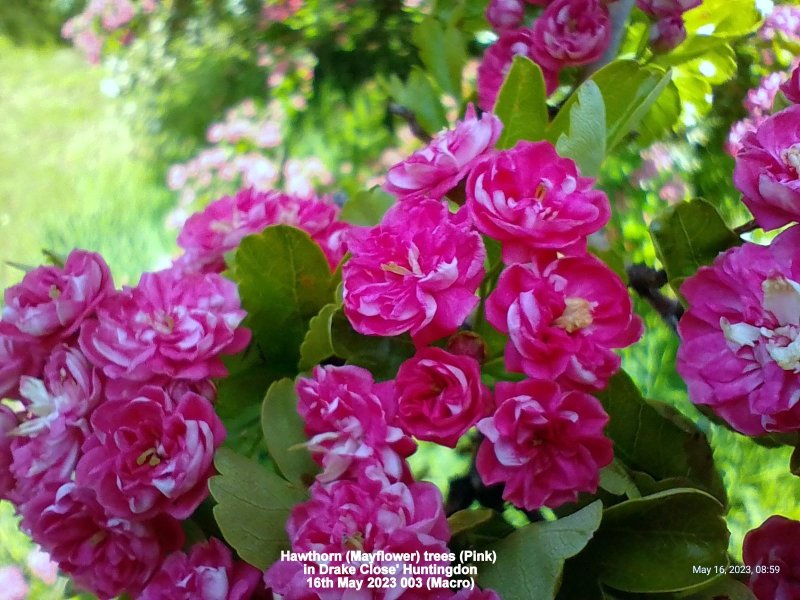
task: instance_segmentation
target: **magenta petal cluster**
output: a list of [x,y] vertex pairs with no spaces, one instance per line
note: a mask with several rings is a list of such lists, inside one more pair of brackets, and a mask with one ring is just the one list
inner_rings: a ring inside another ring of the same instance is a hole
[[683,284],[681,291],[688,303],[688,309],[678,325],[681,341],[677,358],[677,369],[687,383],[691,400],[695,403],[709,406],[737,430],[748,435],[759,435],[769,431],[794,431],[800,429],[800,346],[800,264],[796,259],[800,241],[800,228],[793,227],[781,234],[767,247],[749,243],[729,250],[717,258],[711,267],[703,267]]
[[166,555],[182,546],[184,537],[179,522],[166,517],[146,522],[134,522],[108,516],[92,491],[70,482],[58,488],[46,488],[21,507],[23,526],[79,586],[96,594],[102,600],[109,600],[124,592],[136,595],[160,566]]
[[800,104],[800,65],[792,71],[790,79],[785,82],[780,86],[780,90],[789,101],[795,104]]
[[162,566],[139,596],[137,600],[250,600],[254,592],[261,585],[262,573],[250,565],[234,559],[229,548],[215,538],[211,538],[207,542],[193,546],[188,555],[179,551],[168,556]]
[[[446,544],[450,537],[441,494],[434,485],[426,482],[409,483],[389,482],[378,469],[365,469],[356,480],[340,480],[328,484],[316,483],[310,488],[311,500],[294,507],[287,523],[287,531],[293,552],[341,553],[344,558],[351,549],[372,553],[379,551],[413,553],[418,551],[422,558],[418,564],[422,566],[431,563],[424,560],[424,552],[448,553]],[[323,598],[327,600],[343,600],[360,597],[345,589],[311,590],[308,586],[308,576],[303,573],[303,563],[316,566],[314,561],[278,561],[266,573],[265,582],[276,593],[287,599]],[[382,595],[373,597],[371,589],[366,598],[379,597],[385,600],[395,600],[404,594],[403,577],[395,579],[395,586],[382,589]],[[358,572],[351,579],[367,579],[368,575]],[[372,564],[377,567],[396,563],[376,561]]]
[[388,172],[384,189],[402,201],[420,201],[426,198],[437,200],[441,199],[464,179],[469,171],[479,160],[492,151],[502,129],[502,124],[498,117],[488,112],[478,118],[473,105],[469,104],[464,120],[458,123],[454,129],[445,131],[436,136],[426,147],[414,153],[408,158],[392,167]]
[[743,201],[753,214],[759,226],[769,231],[800,219],[800,137],[800,106],[794,105],[764,120],[756,131],[746,134],[736,158],[734,182],[743,195]]
[[177,264],[188,271],[221,272],[225,267],[224,254],[234,250],[245,236],[259,233],[269,226],[281,224],[293,226],[305,230],[324,252],[333,270],[346,251],[342,238],[343,233],[350,226],[337,220],[339,209],[331,201],[314,197],[304,198],[272,191],[264,192],[250,188],[239,191],[234,197],[226,196],[209,204],[204,211],[192,215],[186,222],[178,237],[178,244],[186,253],[178,259]]
[[749,532],[745,537],[743,545],[743,561],[751,570],[749,586],[758,600],[794,600],[800,597],[800,543],[800,522],[780,516],[772,516],[756,529]]
[[559,258],[542,269],[534,265],[514,264],[500,275],[497,287],[486,302],[486,319],[498,330],[509,335],[505,353],[506,366],[510,371],[521,372],[538,379],[558,381],[563,385],[587,390],[602,389],[620,367],[620,359],[612,350],[634,344],[642,334],[642,321],[634,314],[627,290],[620,278],[603,263],[592,256]]
[[547,381],[528,380],[518,383],[499,382],[495,390],[498,408],[494,415],[479,422],[477,427],[485,436],[477,455],[477,469],[483,481],[488,485],[504,483],[503,498],[521,508],[532,511],[545,506],[552,508],[576,500],[579,492],[595,492],[599,482],[599,471],[613,460],[612,442],[602,432],[609,418],[597,399],[581,391],[564,391],[557,384]]
[[213,470],[212,462],[215,450],[224,442],[225,430],[208,399],[188,391],[182,397],[171,398],[162,388],[147,386],[140,390],[138,397],[128,401],[106,401],[94,411],[91,420],[93,434],[84,445],[83,454],[76,468],[76,481],[81,485],[95,489],[98,499],[110,514],[124,519],[145,520],[164,513],[179,519],[187,519],[208,494],[207,481]]
[[249,344],[250,332],[239,325],[246,314],[241,308],[236,284],[216,274],[184,273],[175,268],[153,273],[145,273],[136,288],[126,288],[105,300],[98,308],[98,318],[89,320],[81,328],[80,345],[85,355],[110,378],[144,381],[156,376],[194,380],[223,376],[228,374],[219,356],[239,352]]
[[406,361],[400,366],[395,382],[397,389],[398,414],[400,422],[405,431],[419,439],[454,448],[459,438],[481,419],[491,414],[494,407],[489,390],[481,381],[479,363],[472,357],[452,354],[439,348],[429,347],[418,351],[414,357]]
[[345,314],[356,331],[366,335],[393,336],[409,332],[417,345],[424,345],[455,332],[479,302],[475,293],[484,275],[485,250],[480,235],[473,229],[464,211],[453,215],[444,203],[426,199],[418,203],[402,203],[390,210],[379,226],[352,233],[348,246],[353,257],[343,267],[344,305]]
[[400,480],[405,474],[403,459],[414,452],[416,446],[395,422],[397,409],[393,382],[375,383],[369,370],[354,366],[316,366],[312,378],[300,378],[297,383],[298,411],[305,421],[305,431],[309,438],[308,446],[325,468],[320,481],[331,481],[349,473],[358,472],[362,465],[371,462],[379,463],[388,476]]
[[[514,57],[518,55],[526,57],[536,62],[534,51],[535,44],[532,29],[524,28],[503,31],[498,40],[487,49],[478,70],[477,79],[479,106],[485,111],[492,111],[499,92],[506,75],[511,68]],[[541,65],[543,70],[548,94],[552,93],[558,86],[558,77],[557,72]]]
[[546,8],[533,25],[532,35],[535,61],[544,68],[556,72],[565,67],[584,65],[598,60],[609,46],[611,35],[611,22],[608,8],[604,0],[554,0]]
[[517,28],[522,22],[524,15],[524,0],[490,0],[485,13],[486,19],[495,30],[501,32],[505,30]]
[[675,48],[683,42],[687,38],[687,33],[684,21],[681,15],[660,18],[652,27],[651,32],[651,45],[655,51],[665,53]]
[[656,18],[661,18],[679,16],[685,12],[701,5],[703,0],[636,0],[637,7],[650,16]]
[[0,398],[19,399],[19,383],[23,375],[35,376],[39,374],[45,358],[46,349],[38,342],[37,338],[22,333],[13,326],[0,321]]
[[38,267],[26,274],[21,283],[6,289],[4,297],[5,304],[2,314],[3,322],[16,328],[19,332],[41,339],[44,345],[67,339],[74,334],[84,318],[93,311],[100,302],[115,289],[108,266],[99,254],[74,249],[67,258],[63,267],[51,266]]
[[513,149],[502,151],[480,162],[470,173],[467,184],[467,207],[478,230],[502,243],[504,262],[527,262],[543,250],[550,252],[581,253],[586,250],[586,237],[602,228],[610,217],[610,205],[603,191],[593,189],[594,180],[580,176],[576,165],[572,160],[560,157],[550,142],[519,142]]
[[11,432],[17,428],[19,422],[17,415],[7,406],[0,404],[0,499],[8,499],[16,484],[15,480],[11,472],[11,466],[13,462],[11,443],[13,439]]

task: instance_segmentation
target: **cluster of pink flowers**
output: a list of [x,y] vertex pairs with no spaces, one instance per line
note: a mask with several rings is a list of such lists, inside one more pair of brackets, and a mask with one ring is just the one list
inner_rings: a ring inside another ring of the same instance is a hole
[[189,161],[173,165],[169,171],[167,179],[168,187],[179,194],[178,205],[168,218],[170,224],[179,228],[198,205],[203,206],[211,199],[249,187],[262,191],[271,190],[281,179],[286,193],[301,196],[311,196],[317,188],[330,185],[332,176],[319,159],[314,157],[289,159],[283,162],[279,150],[284,141],[282,124],[287,114],[279,101],[273,101],[261,110],[253,100],[247,100],[227,112],[225,119],[210,126],[207,132],[207,140],[211,145]]
[[684,13],[701,5],[703,0],[637,0],[637,6],[654,20],[651,32],[651,44],[654,50],[661,52],[666,52],[673,49],[685,40],[687,34],[683,17]]
[[[15,502],[25,529],[77,584],[107,600],[124,592],[138,595],[162,567],[173,573],[169,555],[184,544],[180,520],[188,518],[208,495],[207,480],[213,472],[212,457],[225,438],[225,430],[213,407],[215,391],[211,378],[226,375],[220,356],[241,351],[249,342],[250,333],[239,325],[244,317],[235,285],[216,274],[190,274],[175,268],[143,275],[137,287],[115,290],[107,264],[96,254],[75,249],[61,266],[38,267],[26,274],[21,283],[6,290],[0,332],[4,356],[1,395],[15,403],[0,406],[0,497]],[[179,597],[167,584],[153,584],[166,588],[165,597]]]
[[234,196],[226,196],[209,204],[204,210],[191,216],[185,223],[178,237],[178,244],[185,252],[175,263],[187,272],[220,273],[225,269],[225,254],[237,248],[242,239],[248,235],[259,233],[269,226],[281,224],[294,226],[307,232],[323,251],[332,269],[336,267],[346,252],[345,237],[351,226],[337,219],[340,208],[328,199],[312,197],[304,198],[272,191],[262,192],[251,189],[243,189]]
[[558,86],[559,72],[565,68],[585,65],[599,60],[608,47],[611,39],[611,22],[608,8],[603,0],[526,0],[531,4],[537,4],[545,7],[530,26],[523,26],[524,6],[522,0],[492,0],[487,8],[486,17],[499,34],[499,39],[487,49],[478,72],[478,85],[479,105],[486,111],[492,110],[498,93],[515,55],[523,55],[540,65],[544,74],[548,93],[552,93]]
[[130,44],[135,37],[133,25],[137,19],[154,12],[162,0],[90,0],[83,11],[66,22],[62,29],[62,36],[72,41],[79,50],[83,52],[89,62],[96,64],[100,62],[101,55],[108,38],[112,36],[124,45]]
[[[630,345],[640,337],[642,328],[623,282],[607,266],[587,253],[587,237],[600,230],[611,216],[607,197],[593,187],[593,181],[580,175],[574,162],[558,155],[549,142],[520,142],[511,150],[497,151],[494,147],[501,125],[489,112],[478,119],[470,109],[466,119],[390,170],[385,187],[401,200],[376,227],[356,231],[350,236],[349,249],[352,256],[343,269],[344,311],[355,330],[365,335],[392,336],[410,332],[418,354],[401,366],[395,380],[398,426],[410,435],[452,447],[475,424],[485,436],[479,455],[478,470],[486,483],[505,483],[504,498],[528,510],[573,501],[579,492],[597,489],[599,470],[612,460],[611,443],[602,433],[608,416],[589,392],[602,389],[621,364],[613,350]],[[450,352],[429,345],[459,331],[481,301],[475,293],[485,277],[482,233],[500,243],[506,266],[484,304],[485,318],[493,327],[509,336],[505,351],[505,369],[531,377],[520,384],[497,384],[496,404],[480,381],[482,353],[470,348],[466,355],[453,355],[453,349],[471,347],[457,335],[451,338]],[[446,202],[446,196],[466,204],[453,213]],[[328,441],[339,437],[314,431]]]

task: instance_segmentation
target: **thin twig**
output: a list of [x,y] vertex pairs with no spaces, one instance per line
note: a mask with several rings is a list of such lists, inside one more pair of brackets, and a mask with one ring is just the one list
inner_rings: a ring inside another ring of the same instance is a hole
[[759,226],[755,220],[751,220],[737,227],[733,230],[737,235],[741,235],[755,230],[759,228]]
[[659,314],[667,325],[677,333],[677,325],[684,311],[683,307],[678,301],[667,297],[659,289],[668,283],[667,273],[662,270],[657,270],[642,264],[634,264],[627,268],[627,273],[630,287],[642,298],[648,302]]
[[429,143],[432,139],[432,136],[424,130],[417,120],[415,114],[409,109],[396,103],[390,103],[389,108],[389,112],[404,119],[409,126],[412,132],[417,138],[425,143]]

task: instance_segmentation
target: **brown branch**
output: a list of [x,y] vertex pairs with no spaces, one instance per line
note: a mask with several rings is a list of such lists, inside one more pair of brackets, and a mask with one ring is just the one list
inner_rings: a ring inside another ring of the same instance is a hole
[[404,119],[409,126],[413,134],[420,140],[425,143],[429,143],[432,139],[432,136],[421,127],[413,111],[403,106],[396,103],[389,103],[389,112]]
[[669,282],[665,270],[657,270],[642,264],[633,264],[626,269],[630,287],[642,298],[648,302],[659,314],[668,326],[677,333],[677,325],[684,311],[683,307],[678,301],[667,297],[659,289]]

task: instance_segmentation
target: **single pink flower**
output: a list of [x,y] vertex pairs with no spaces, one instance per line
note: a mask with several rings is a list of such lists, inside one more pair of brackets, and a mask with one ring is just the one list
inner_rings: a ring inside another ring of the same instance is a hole
[[176,262],[188,271],[221,272],[225,267],[224,255],[236,249],[243,238],[249,235],[259,233],[271,225],[283,224],[297,227],[305,231],[319,244],[334,269],[344,255],[346,249],[336,234],[350,226],[337,220],[339,208],[327,199],[303,198],[272,191],[262,192],[249,188],[240,191],[234,196],[226,196],[208,205],[202,212],[193,214],[186,222],[178,237],[178,244],[186,253]]
[[139,596],[137,600],[250,600],[257,588],[261,585],[262,573],[250,565],[234,559],[231,550],[216,538],[210,538],[207,542],[194,545],[188,555],[179,551],[168,556],[162,566]]
[[[514,56],[521,55],[538,62],[534,55],[534,42],[532,29],[520,28],[501,32],[499,39],[487,49],[478,70],[477,81],[479,105],[484,111],[492,111],[505,78],[512,65]],[[553,93],[558,86],[558,73],[545,65],[539,64],[542,68],[548,95]]]
[[490,0],[485,13],[487,20],[496,31],[502,31],[517,28],[522,22],[524,15],[524,4],[523,0]]
[[533,53],[536,62],[549,70],[557,72],[564,67],[578,66],[594,62],[600,59],[610,43],[612,27],[608,8],[603,0],[553,0],[534,23],[532,31]]
[[639,9],[654,18],[659,19],[682,15],[682,13],[686,12],[702,4],[702,0],[637,0],[636,2]]
[[426,198],[440,200],[463,180],[471,168],[484,156],[491,152],[502,130],[502,124],[496,116],[490,113],[484,113],[479,119],[476,115],[473,105],[469,104],[463,121],[459,122],[453,130],[446,131],[436,136],[426,147],[389,169],[384,189],[402,201],[419,201]]
[[654,51],[664,53],[671,51],[679,45],[686,39],[687,33],[682,15],[675,15],[677,16],[663,17],[654,23],[651,29],[650,40]]
[[734,173],[734,183],[743,195],[743,201],[753,214],[759,226],[769,230],[781,227],[800,218],[800,178],[798,174],[800,161],[800,106],[794,105],[766,119],[754,133],[747,134],[742,141],[742,147],[736,156],[736,165]]
[[69,338],[76,333],[84,319],[91,315],[102,300],[113,292],[114,286],[108,266],[99,254],[74,249],[67,258],[63,268],[54,266],[41,266],[27,273],[21,283],[5,290],[5,304],[2,314],[3,322],[13,326],[22,333],[42,339],[43,343],[55,343]]
[[220,357],[242,351],[250,341],[250,331],[240,326],[246,312],[241,309],[236,284],[216,274],[183,273],[175,268],[154,273],[145,273],[136,288],[126,288],[105,300],[98,309],[98,317],[85,322],[80,333],[80,346],[85,355],[109,377],[145,381],[155,376],[195,380],[225,376],[227,372]]
[[522,372],[537,379],[556,381],[564,385],[589,391],[604,388],[609,378],[619,370],[620,358],[612,350],[632,345],[642,335],[642,322],[634,313],[626,287],[619,277],[604,264],[592,256],[559,258],[541,269],[534,265],[512,265],[501,274],[496,288],[486,302],[486,319],[498,330],[510,336],[505,351],[506,368],[514,372]]
[[136,596],[163,562],[166,555],[182,546],[184,537],[179,521],[167,517],[141,523],[108,516],[91,491],[70,482],[57,488],[49,487],[41,489],[34,498],[19,508],[23,517],[22,526],[58,564],[61,570],[69,575],[79,587],[95,594],[102,600],[109,600],[124,592]]
[[513,149],[500,152],[480,162],[470,173],[467,184],[467,207],[477,229],[502,244],[504,262],[526,262],[542,251],[580,254],[585,252],[587,236],[599,230],[607,223],[611,213],[608,199],[602,191],[593,188],[594,180],[580,176],[576,164],[570,159],[560,157],[550,142],[519,142]]
[[225,439],[225,429],[208,400],[190,391],[173,399],[161,388],[150,386],[142,388],[136,398],[126,401],[107,401],[96,409],[91,418],[93,435],[87,439],[76,472],[76,483],[94,489],[100,502],[110,514],[122,518],[140,521],[165,513],[179,519],[187,519],[208,495],[207,479],[213,474],[213,455]]
[[[294,507],[286,527],[293,552],[300,553],[313,551],[346,555],[349,550],[361,550],[367,553],[374,553],[380,550],[387,552],[419,552],[421,559],[419,565],[430,564],[424,560],[424,552],[446,553],[450,534],[444,511],[441,493],[434,485],[426,482],[409,483],[390,482],[377,469],[362,472],[357,480],[340,480],[328,484],[316,483],[310,488],[311,500]],[[322,600],[343,600],[351,597],[346,589],[312,590],[307,585],[308,576],[303,573],[303,563],[298,561],[278,561],[266,572],[265,583],[283,597],[299,600],[318,597]],[[389,600],[400,598],[406,591],[397,576],[394,586],[366,596]],[[360,563],[354,563],[358,572],[350,578],[365,580],[370,576],[358,570]],[[393,565],[397,563],[377,561],[372,564],[377,567]],[[314,561],[305,561],[307,565],[318,567]]]
[[358,471],[365,462],[378,461],[391,479],[403,479],[406,471],[403,459],[412,454],[417,447],[396,423],[397,409],[393,382],[375,383],[368,370],[354,366],[316,366],[312,378],[301,378],[297,380],[298,411],[305,422],[305,432],[309,436],[308,447],[324,468],[320,481],[332,481],[349,472]]
[[750,579],[748,584],[758,600],[794,600],[800,597],[800,543],[800,522],[780,516],[772,516],[756,529],[749,532],[745,537],[743,545],[743,562],[751,569]]
[[435,347],[421,349],[413,358],[406,361],[400,366],[395,382],[397,390],[398,413],[400,422],[405,431],[419,439],[433,442],[454,448],[459,438],[482,418],[490,415],[494,407],[489,390],[481,381],[479,362],[468,356],[456,355]]
[[412,204],[402,203],[389,211],[381,224],[373,228],[353,232],[348,243],[352,257],[344,266],[343,273],[345,314],[356,331],[366,335],[393,336],[409,331],[416,344],[423,345],[455,332],[479,302],[475,293],[484,275],[485,250],[480,235],[471,229],[471,225],[463,211],[454,216],[442,202],[426,200]]
[[613,460],[612,442],[602,432],[609,418],[599,401],[587,394],[577,391],[564,391],[551,381],[526,380],[518,383],[499,382],[495,390],[498,408],[494,416],[480,421],[477,428],[486,436],[477,454],[477,468],[482,480],[488,485],[504,483],[503,498],[526,510],[534,510],[545,506],[553,508],[576,500],[579,492],[595,492],[599,483],[599,471]]
[[780,235],[767,247],[748,243],[729,250],[717,258],[711,266],[702,268],[682,285],[681,291],[688,303],[688,309],[679,322],[681,341],[677,357],[677,369],[686,382],[692,402],[708,406],[740,432],[750,435],[759,435],[769,431],[795,431],[800,429],[800,405],[796,400],[800,392],[800,266],[796,259],[800,238],[800,228],[792,227]]

